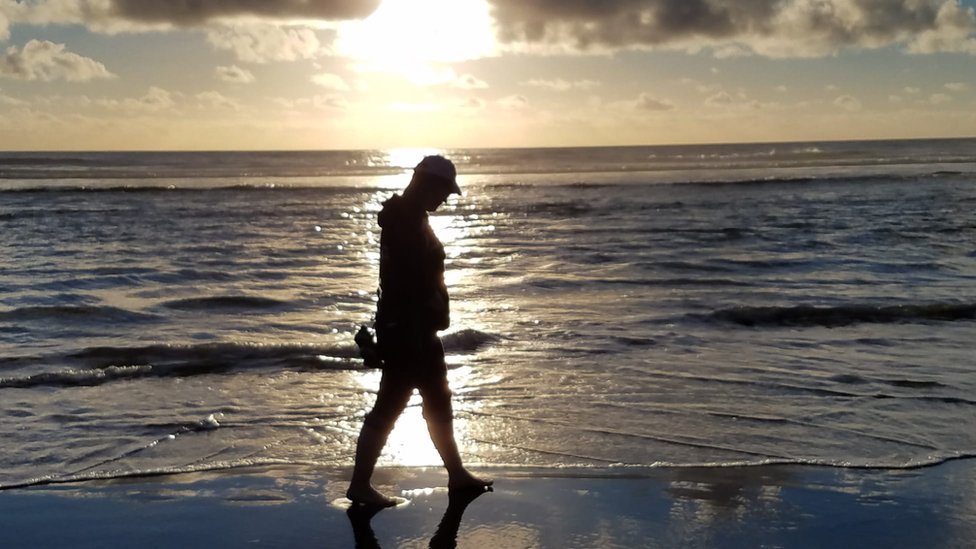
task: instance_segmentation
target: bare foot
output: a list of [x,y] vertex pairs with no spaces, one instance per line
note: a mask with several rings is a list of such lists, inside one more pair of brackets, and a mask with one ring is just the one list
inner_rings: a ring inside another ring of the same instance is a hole
[[488,488],[493,484],[492,480],[483,479],[473,475],[464,468],[459,471],[450,475],[449,482],[449,491],[462,491],[475,489],[479,489],[483,490]]
[[396,500],[383,495],[370,485],[364,486],[350,486],[346,493],[346,497],[354,503],[374,507],[392,507],[397,504]]

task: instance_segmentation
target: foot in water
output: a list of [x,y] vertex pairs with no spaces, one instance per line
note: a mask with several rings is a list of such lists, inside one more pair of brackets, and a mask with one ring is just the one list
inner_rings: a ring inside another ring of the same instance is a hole
[[363,487],[350,486],[346,493],[346,497],[354,503],[374,507],[392,507],[397,505],[397,501],[380,493],[370,485]]
[[449,484],[449,491],[463,491],[476,489],[485,490],[490,488],[493,484],[493,480],[483,479],[472,474],[463,468],[461,471],[450,475]]

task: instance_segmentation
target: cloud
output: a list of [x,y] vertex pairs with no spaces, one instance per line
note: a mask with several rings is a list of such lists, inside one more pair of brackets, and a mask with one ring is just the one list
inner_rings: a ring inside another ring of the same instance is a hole
[[656,98],[646,92],[640,94],[634,105],[636,109],[644,111],[666,111],[674,109],[674,105],[669,101]]
[[11,21],[36,25],[59,24],[82,24],[94,31],[110,33],[166,29],[176,27],[199,27],[213,22],[260,21],[275,23],[316,20],[332,21],[363,18],[374,12],[380,0],[34,0],[27,2],[18,2],[12,5],[6,15]]
[[916,87],[906,86],[903,90],[905,93],[914,95],[920,93],[920,89]]
[[473,89],[487,89],[489,86],[486,82],[475,77],[469,74],[465,74],[455,79],[450,85],[455,88],[468,90]]
[[528,99],[524,96],[519,94],[511,95],[501,98],[497,101],[498,105],[504,108],[511,109],[519,109],[527,107],[529,103]]
[[320,74],[313,75],[311,79],[313,83],[332,91],[340,92],[349,91],[350,88],[343,78],[335,74],[329,73],[318,73]]
[[335,20],[364,18],[373,12],[379,4],[379,0],[193,0],[110,0],[111,11],[121,18],[139,21],[168,23],[183,26],[196,26],[211,20],[247,17],[265,18],[276,20],[308,19],[321,20]]
[[522,83],[522,85],[552,90],[561,92],[568,91],[572,89],[579,89],[586,90],[591,89],[600,85],[597,81],[585,79],[581,80],[568,81],[563,79],[531,79]]
[[255,82],[254,74],[249,71],[236,66],[235,64],[230,66],[218,66],[215,72],[216,78],[222,81],[226,82],[243,84]]
[[179,94],[154,86],[148,89],[146,94],[138,98],[126,98],[122,100],[108,99],[99,99],[95,103],[105,108],[112,110],[121,110],[131,112],[157,113],[171,109],[176,105],[175,99]]
[[336,94],[330,94],[326,95],[317,95],[312,98],[312,105],[317,109],[324,110],[338,110],[343,111],[349,108],[349,103],[346,98]]
[[244,24],[207,31],[207,41],[217,49],[233,52],[240,61],[260,64],[275,61],[291,61],[314,58],[321,53],[321,45],[314,31],[307,28],[297,28],[281,27],[270,24]]
[[348,102],[344,97],[338,94],[326,94],[324,95],[317,95],[310,97],[304,97],[295,99],[277,98],[273,100],[274,103],[288,110],[298,110],[312,108],[323,110],[346,110],[348,107]]
[[242,109],[240,103],[235,100],[228,98],[216,91],[207,91],[199,93],[195,96],[201,108],[210,109],[220,108],[238,111]]
[[22,80],[40,80],[45,81],[62,80],[81,82],[99,78],[111,78],[115,76],[101,63],[90,58],[84,57],[66,50],[65,45],[32,39],[19,49],[15,46],[9,47],[0,59],[0,77],[5,77]]
[[936,18],[937,24],[934,28],[924,30],[914,37],[909,46],[909,51],[916,53],[926,53],[947,52],[976,54],[976,39],[973,35],[976,28],[976,10],[971,7],[964,7],[955,0],[946,0],[939,8]]
[[956,92],[960,92],[968,90],[969,88],[968,84],[960,82],[954,82],[950,83],[946,83],[945,88],[951,91]]
[[460,103],[460,107],[463,109],[475,111],[484,109],[486,105],[485,99],[477,98],[469,98]]
[[733,104],[735,101],[732,96],[725,91],[719,91],[719,92],[705,99],[704,104],[709,107],[726,107]]
[[928,96],[927,102],[932,105],[937,105],[947,103],[952,101],[952,97],[946,94],[942,93],[936,93]]
[[600,52],[636,48],[665,48],[696,52],[706,49],[723,56],[751,53],[773,57],[815,57],[831,55],[846,47],[873,48],[902,45],[916,54],[949,51],[976,53],[976,16],[973,8],[961,6],[956,0],[749,0],[738,2],[715,0],[608,0],[600,2],[549,0],[490,0],[498,27],[499,39],[515,47],[548,47],[554,51]]
[[862,108],[861,102],[855,97],[848,95],[843,95],[836,98],[833,102],[834,105],[850,112],[860,111]]

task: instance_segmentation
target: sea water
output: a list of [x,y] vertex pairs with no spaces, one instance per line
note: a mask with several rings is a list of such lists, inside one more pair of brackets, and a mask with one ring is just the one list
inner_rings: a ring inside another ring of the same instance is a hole
[[[410,169],[425,153],[440,152],[456,160],[463,190],[430,217],[446,249],[453,326],[443,334],[455,398],[455,428],[465,461],[476,466],[575,467],[623,470],[636,467],[794,463],[847,467],[914,468],[976,453],[976,139],[608,148],[168,153],[0,153],[0,487],[263,464],[351,465],[358,429],[374,398],[381,372],[362,367],[352,337],[374,314],[378,269],[378,212],[383,201],[406,185]],[[380,464],[390,466],[438,465],[415,397],[392,435]]]

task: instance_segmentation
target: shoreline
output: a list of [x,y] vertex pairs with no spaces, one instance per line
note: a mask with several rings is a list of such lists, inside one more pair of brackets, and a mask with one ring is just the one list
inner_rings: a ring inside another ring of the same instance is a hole
[[319,547],[651,547],[823,547],[828,546],[963,547],[976,537],[976,506],[969,500],[976,485],[976,459],[957,459],[937,465],[912,469],[837,468],[807,465],[771,465],[740,467],[659,468],[607,474],[555,469],[473,468],[495,479],[495,490],[473,497],[448,497],[445,473],[439,468],[378,468],[374,481],[381,491],[407,499],[407,503],[375,514],[349,507],[343,496],[348,475],[347,469],[306,466],[265,466],[227,470],[90,481],[10,489],[0,492],[0,547],[94,547],[117,546],[173,547],[254,546]]

